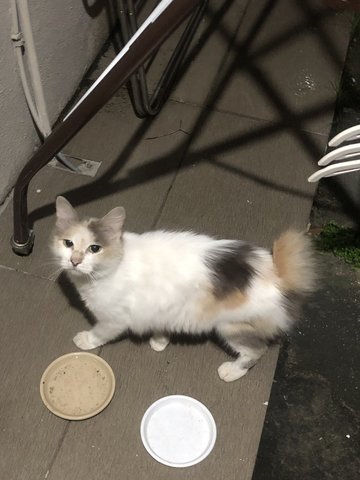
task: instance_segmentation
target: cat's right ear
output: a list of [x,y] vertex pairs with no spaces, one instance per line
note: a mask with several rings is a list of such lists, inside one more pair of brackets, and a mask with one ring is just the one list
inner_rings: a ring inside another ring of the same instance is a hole
[[76,212],[70,203],[62,196],[58,196],[56,199],[56,215],[57,217],[56,222],[56,226],[60,229],[66,228],[73,223],[78,222],[78,216]]
[[126,215],[124,207],[115,207],[106,215],[100,220],[101,224],[105,231],[107,231],[111,236],[113,235],[117,236],[122,230],[125,221]]

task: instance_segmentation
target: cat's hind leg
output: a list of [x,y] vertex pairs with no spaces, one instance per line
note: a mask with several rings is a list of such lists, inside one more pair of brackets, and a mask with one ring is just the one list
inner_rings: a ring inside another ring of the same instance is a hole
[[256,364],[259,359],[266,351],[267,347],[260,349],[255,349],[242,346],[238,346],[238,351],[240,355],[239,358],[233,361],[225,362],[218,368],[218,373],[220,378],[226,382],[231,382],[236,380],[242,377],[247,373],[250,368]]
[[219,377],[226,382],[231,382],[240,378],[245,375],[252,366],[254,366],[261,357],[267,351],[267,341],[257,333],[256,329],[250,324],[238,323],[240,324],[228,324],[217,329],[222,339],[239,355],[237,359],[233,361],[224,362],[218,369]]
[[161,335],[154,335],[150,338],[149,342],[152,349],[158,352],[162,351],[166,348],[169,343],[169,338],[165,336]]

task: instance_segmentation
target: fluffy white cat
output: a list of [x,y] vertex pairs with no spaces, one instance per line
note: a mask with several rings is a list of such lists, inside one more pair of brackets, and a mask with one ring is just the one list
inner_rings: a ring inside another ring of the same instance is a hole
[[275,241],[272,254],[268,251],[237,240],[217,240],[208,236],[185,232],[155,231],[139,235],[122,231],[126,213],[122,207],[115,208],[101,219],[91,218],[80,220],[70,203],[62,196],[56,199],[57,220],[51,246],[61,268],[67,272],[89,310],[95,315],[97,322],[91,330],[79,332],[73,339],[77,347],[84,350],[93,349],[108,342],[129,331],[140,335],[151,332],[150,346],[157,351],[165,350],[171,333],[202,334],[216,333],[238,356],[235,360],[223,363],[218,370],[220,378],[228,382],[241,378],[266,351],[268,343],[293,325],[295,308],[303,296],[314,288],[314,263],[310,240],[302,233],[288,231]]

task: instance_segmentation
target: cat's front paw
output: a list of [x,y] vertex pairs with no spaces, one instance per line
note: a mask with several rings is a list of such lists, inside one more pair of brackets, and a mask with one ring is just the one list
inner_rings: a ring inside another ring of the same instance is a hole
[[151,337],[149,341],[151,348],[156,351],[159,352],[163,351],[167,346],[169,343],[169,339],[166,337],[161,336],[163,337],[153,336],[155,337]]
[[231,382],[236,380],[240,378],[246,374],[248,370],[249,369],[243,368],[241,368],[239,364],[235,361],[231,362],[225,362],[218,368],[218,372],[219,376],[223,381],[227,382]]
[[73,341],[78,348],[82,350],[88,350],[93,349],[103,344],[102,343],[102,342],[94,336],[94,334],[90,331],[82,331],[77,334],[73,339]]

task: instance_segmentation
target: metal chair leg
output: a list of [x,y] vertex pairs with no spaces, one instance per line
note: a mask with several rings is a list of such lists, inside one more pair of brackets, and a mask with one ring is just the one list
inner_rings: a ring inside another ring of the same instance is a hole
[[[195,33],[204,14],[208,0],[202,0],[195,10],[188,23],[158,82],[152,95],[149,95],[145,69],[143,64],[131,78],[130,83],[132,95],[133,107],[136,114],[139,118],[154,116],[159,112],[165,102],[167,97],[179,71],[183,60],[187,52]],[[138,11],[138,7],[134,4],[133,0],[121,0],[121,29],[125,41],[128,41],[131,35],[135,33],[138,27],[136,19],[136,15]]]
[[15,185],[13,202],[14,212],[14,230],[11,245],[15,253],[22,255],[29,255],[32,249],[34,240],[34,233],[29,227],[27,205],[27,192],[30,181],[41,168],[47,164],[104,105],[129,78],[178,26],[197,6],[200,0],[163,0],[164,10],[134,39],[119,53],[118,59],[100,81],[90,88],[90,93],[86,94],[74,110],[53,131],[45,140],[43,144],[27,163],[21,172]]

